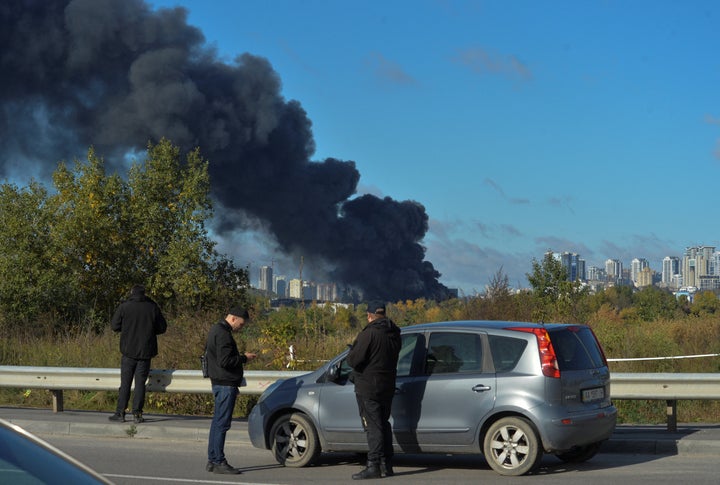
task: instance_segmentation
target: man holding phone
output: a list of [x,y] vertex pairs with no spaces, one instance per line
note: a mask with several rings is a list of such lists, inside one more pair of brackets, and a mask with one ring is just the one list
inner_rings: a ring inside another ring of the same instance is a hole
[[249,320],[249,314],[245,306],[237,305],[230,308],[225,318],[211,327],[206,342],[208,370],[211,381],[214,400],[214,411],[209,434],[207,471],[222,474],[241,474],[240,470],[232,466],[227,462],[224,452],[226,435],[231,426],[232,416],[239,388],[242,384],[243,376],[243,364],[256,358],[256,353],[239,353],[235,340],[232,335],[232,331],[239,331]]

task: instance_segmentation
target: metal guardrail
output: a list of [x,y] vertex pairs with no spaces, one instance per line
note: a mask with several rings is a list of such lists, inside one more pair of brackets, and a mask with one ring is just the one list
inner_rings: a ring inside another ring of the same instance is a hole
[[[46,389],[53,393],[53,412],[62,412],[64,408],[63,397],[63,390],[91,390],[118,391],[120,384],[120,369],[116,368],[35,367],[31,366],[0,366],[0,387],[26,389]],[[147,392],[166,392],[196,394],[212,393],[210,379],[203,378],[201,370],[151,369],[146,386]],[[277,380],[305,374],[308,371],[244,371],[243,386],[238,390],[242,394],[260,394],[271,384]]]
[[610,393],[613,400],[665,400],[667,429],[672,432],[677,431],[677,400],[720,400],[720,373],[611,373]]
[[654,400],[720,400],[720,373],[611,373],[611,398],[616,399],[639,400],[643,399]]
[[[720,400],[720,374],[692,373],[612,373],[610,385],[611,398],[618,400],[666,400],[668,430],[675,431],[677,426],[677,400]],[[20,366],[0,366],[0,387],[26,389],[47,389],[53,393],[53,412],[63,412],[63,390],[97,390],[116,391],[120,384],[120,370],[115,368],[28,367]],[[200,370],[151,369],[146,390],[150,392],[199,393],[212,393],[210,380],[203,378]],[[241,394],[261,394],[266,388],[277,380],[303,375],[308,371],[250,371],[244,371],[244,384],[240,389]]]

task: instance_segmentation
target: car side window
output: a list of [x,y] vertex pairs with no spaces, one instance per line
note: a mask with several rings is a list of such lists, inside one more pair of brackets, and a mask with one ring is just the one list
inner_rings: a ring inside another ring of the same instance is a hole
[[402,335],[401,349],[399,355],[397,367],[397,377],[403,377],[411,375],[412,369],[412,365],[414,361],[419,342],[424,341],[423,335],[418,333],[411,333]]
[[527,340],[501,336],[489,335],[489,343],[492,355],[493,364],[496,372],[508,372],[515,368],[527,344]]
[[[424,350],[423,344],[424,338],[423,334],[415,333],[401,335],[401,347],[398,360],[397,369],[397,377],[404,377],[412,375],[413,363],[418,352],[418,347]],[[334,381],[338,383],[346,383],[353,370],[348,363],[344,357],[339,363],[337,377]]]
[[425,374],[442,374],[464,372],[482,372],[482,340],[479,334],[462,332],[435,332],[430,335],[425,368]]

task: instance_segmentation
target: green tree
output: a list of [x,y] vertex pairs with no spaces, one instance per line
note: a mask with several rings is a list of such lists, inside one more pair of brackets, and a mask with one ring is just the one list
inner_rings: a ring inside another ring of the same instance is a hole
[[690,306],[690,310],[691,314],[696,316],[707,315],[714,315],[720,311],[720,301],[714,293],[710,291],[704,291],[695,295],[692,303]]
[[89,312],[98,314],[97,325],[104,325],[104,316],[110,312],[128,286],[128,268],[131,264],[132,248],[129,238],[133,231],[127,210],[128,193],[119,175],[107,176],[104,162],[91,147],[86,162],[76,161],[72,171],[62,162],[52,176],[56,192],[50,199],[48,208],[51,212],[50,219],[51,248],[54,268],[68,275],[75,290],[74,301],[76,305],[74,318]]
[[247,271],[236,267],[227,257],[218,255],[204,225],[212,215],[207,164],[196,150],[187,154],[186,161],[181,164],[179,149],[164,139],[158,145],[149,145],[146,159],[131,166],[126,183],[119,174],[107,175],[104,161],[90,148],[86,161],[76,161],[71,168],[63,162],[53,174],[54,193],[50,196],[37,182],[22,190],[8,183],[0,186],[0,241],[4,250],[0,257],[0,318],[9,322],[51,314],[57,320],[98,329],[104,326],[119,300],[134,283],[149,285],[151,294],[168,310],[187,311],[222,308],[245,300],[248,283]]
[[662,318],[666,319],[670,319],[674,317],[678,314],[678,304],[676,298],[671,292],[652,286],[648,286],[633,294],[633,306],[636,310],[639,318],[644,321],[654,321]]
[[217,256],[214,250],[215,243],[209,238],[205,223],[212,215],[212,206],[209,194],[210,184],[207,163],[196,149],[187,155],[185,164],[180,163],[180,150],[164,139],[156,145],[149,144],[146,158],[143,162],[132,164],[128,181],[130,193],[129,209],[135,253],[131,273],[136,281],[145,281],[163,305],[198,307],[211,296],[213,289],[213,260]]
[[[249,286],[249,273],[247,269],[243,268],[238,268],[232,260],[224,256],[217,255],[213,260],[211,266],[211,277],[212,287],[210,296],[206,299],[204,307],[208,309],[222,310],[226,310],[230,304],[239,303],[246,304],[246,290]],[[258,302],[252,306],[258,307]]]
[[611,309],[617,314],[633,305],[633,290],[632,286],[623,285],[619,286],[615,286],[605,289],[598,292],[590,298],[590,306],[592,311],[597,312],[603,307],[605,307],[604,313]]
[[587,293],[587,289],[583,288],[579,281],[567,281],[567,272],[561,261],[555,258],[551,251],[547,251],[541,263],[533,258],[532,264],[533,272],[526,275],[531,286],[534,299],[537,303],[534,313],[534,318],[540,321],[556,320],[561,321],[582,321],[580,304]]
[[26,321],[41,313],[51,317],[58,305],[63,305],[73,299],[73,278],[59,269],[56,258],[51,250],[50,213],[47,209],[48,197],[47,191],[39,184],[33,181],[24,189],[11,184],[0,184],[0,246],[3,250],[0,259],[0,313],[3,321],[2,327],[12,327],[25,326]]
[[503,272],[502,266],[492,277],[486,291],[486,298],[489,304],[487,318],[493,320],[500,320],[507,319],[511,310],[513,297],[511,292],[508,275]]

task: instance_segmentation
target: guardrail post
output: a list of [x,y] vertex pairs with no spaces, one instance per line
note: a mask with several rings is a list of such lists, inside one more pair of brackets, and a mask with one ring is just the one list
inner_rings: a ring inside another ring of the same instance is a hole
[[53,397],[53,413],[64,412],[63,390],[51,390]]
[[677,432],[677,400],[666,400],[667,406],[667,430],[670,432]]

